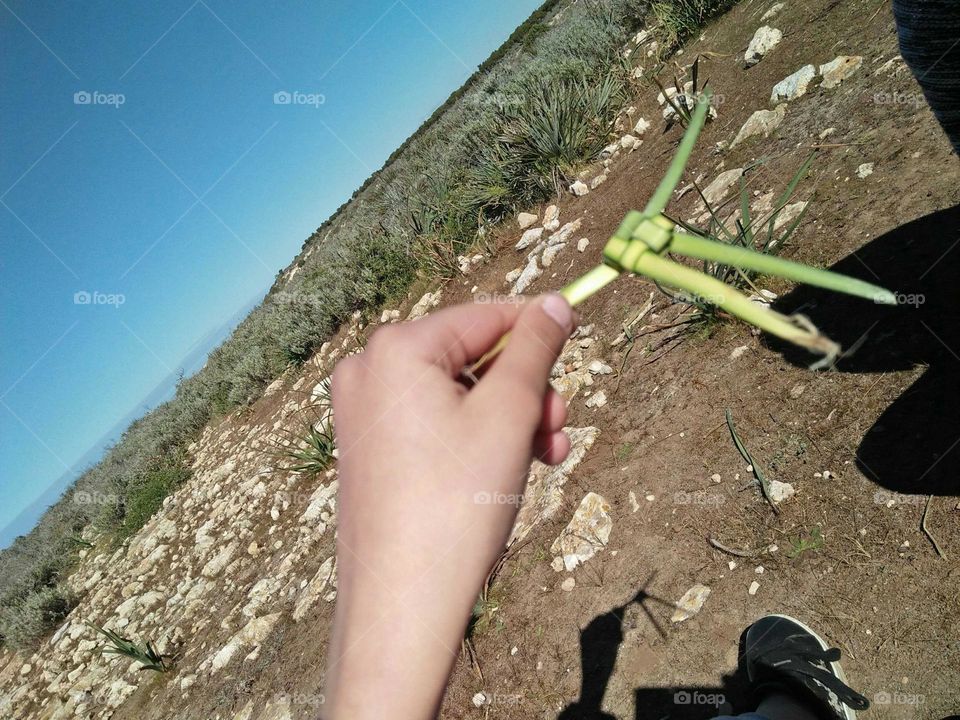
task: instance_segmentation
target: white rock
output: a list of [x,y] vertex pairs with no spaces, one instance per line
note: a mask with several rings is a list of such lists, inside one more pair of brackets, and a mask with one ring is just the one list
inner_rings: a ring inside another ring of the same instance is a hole
[[728,561],[728,566],[729,570],[733,571],[738,565],[739,564],[735,561],[731,560],[732,561]]
[[761,565],[755,568],[755,573],[758,574],[762,574],[765,572],[765,568]]
[[761,26],[754,35],[745,54],[745,61],[747,68],[756,64],[766,55],[778,45],[782,39],[782,32],[778,29],[767,26]]
[[618,153],[621,149],[618,140],[606,146],[601,152],[600,155],[601,159],[609,158]]
[[270,634],[281,616],[279,612],[251,620],[229,640],[227,644],[214,654],[211,661],[211,672],[217,672],[228,664],[238,651],[253,646],[259,646]]
[[380,323],[382,324],[390,322],[390,323],[399,321],[400,317],[400,311],[396,309],[388,310],[383,311],[380,318]]
[[517,217],[517,221],[520,229],[524,230],[532,226],[539,218],[539,215],[525,212],[520,212]]
[[863,56],[840,56],[825,64],[820,66],[819,70],[823,78],[821,86],[826,89],[831,89],[838,86],[845,80],[858,70],[863,64]]
[[632,512],[637,512],[640,508],[636,495],[633,491],[628,491],[628,500],[630,504]]
[[588,560],[607,545],[613,524],[610,514],[610,506],[604,498],[596,493],[590,492],[582,500],[572,519],[551,547],[551,552],[558,555],[558,559],[562,559],[563,567],[569,572]]
[[598,391],[592,395],[585,403],[586,407],[595,408],[603,407],[607,402],[607,398],[604,391]]
[[782,80],[774,86],[771,96],[771,104],[776,104],[780,102],[793,100],[802,96],[806,93],[811,82],[817,75],[816,68],[811,64],[809,64]]
[[859,165],[856,172],[858,178],[863,179],[868,177],[873,174],[874,170],[874,163],[864,163]]
[[548,244],[566,243],[580,227],[582,223],[582,219],[577,219],[564,225],[556,232],[551,235],[548,240]]
[[555,205],[549,205],[544,214],[544,228],[548,231],[553,232],[560,226],[559,215],[559,208]]
[[710,587],[698,583],[689,589],[676,604],[676,609],[671,618],[672,623],[679,623],[687,620],[699,613],[711,592]]
[[468,275],[482,263],[484,259],[484,255],[480,254],[476,254],[472,256],[458,256],[458,267],[462,275]]
[[731,351],[730,355],[730,359],[734,360],[738,359],[744,355],[749,349],[749,345],[744,345],[738,347]]
[[515,246],[517,250],[522,250],[540,241],[544,231],[543,226],[526,230],[521,237],[521,238]]
[[590,190],[594,190],[601,185],[607,181],[608,176],[605,172],[599,175],[598,175],[591,180],[589,184]]
[[577,250],[580,252],[584,252],[589,245],[591,241],[587,238],[581,238],[577,244]]
[[571,193],[578,197],[583,196],[589,193],[590,189],[587,184],[580,180],[578,180],[572,184],[569,189]]
[[748,594],[752,596],[756,594],[760,587],[760,583],[754,580],[750,585],[748,590]]
[[623,150],[630,151],[634,150],[642,145],[642,141],[630,134],[622,136],[619,142],[620,146]]
[[643,135],[646,131],[650,129],[651,123],[643,118],[640,118],[634,126],[633,131],[634,135]]
[[304,618],[309,611],[324,594],[328,587],[336,588],[336,574],[335,559],[333,555],[324,561],[317,572],[304,590],[302,590],[292,613],[293,620],[298,621]]
[[607,375],[613,372],[612,368],[597,358],[589,363],[587,370],[592,374],[596,374]]
[[566,247],[566,243],[558,243],[560,244],[549,245],[543,252],[540,262],[543,268],[550,267],[557,256]]
[[472,703],[478,708],[482,707],[487,701],[487,696],[483,692],[479,692],[474,695],[472,699]]
[[779,2],[771,6],[764,14],[761,18],[761,23],[771,19],[781,11],[785,7],[785,3]]
[[775,110],[759,110],[753,113],[739,131],[730,147],[734,147],[749,138],[759,135],[767,137],[780,126],[784,119],[786,111],[786,105],[781,104]]
[[[733,168],[719,174],[703,191],[703,195],[709,205],[717,212],[719,207],[726,198],[732,186],[737,183],[744,173],[744,168]],[[707,205],[700,199],[695,207],[693,213],[700,214],[707,210]]]
[[710,478],[712,482],[716,483],[720,483],[722,479],[721,475],[718,473],[714,473]]
[[769,493],[770,499],[774,504],[778,504],[792,497],[796,492],[795,488],[789,483],[782,482],[777,480],[771,480],[769,484]]
[[536,255],[535,254],[530,257],[526,266],[516,280],[512,289],[512,294],[522,294],[529,286],[535,280],[542,274],[542,270],[538,263]]
[[441,298],[442,290],[439,289],[432,293],[430,292],[425,293],[417,303],[413,306],[406,320],[412,320],[422,317],[427,314],[429,310],[435,307],[439,304]]
[[778,214],[774,222],[774,231],[777,232],[783,227],[791,223],[807,208],[808,201],[799,201],[785,206]]
[[575,587],[576,583],[575,579],[571,576],[564,579],[560,586],[562,590],[568,592],[572,591]]

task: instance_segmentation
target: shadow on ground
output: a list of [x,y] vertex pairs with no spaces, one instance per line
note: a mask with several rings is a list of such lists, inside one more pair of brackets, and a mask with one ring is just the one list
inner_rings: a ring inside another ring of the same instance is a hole
[[[602,701],[615,667],[620,645],[624,638],[623,624],[626,612],[635,603],[643,610],[652,626],[663,637],[665,633],[648,603],[673,608],[673,603],[651,594],[647,590],[655,576],[651,576],[639,591],[626,603],[596,617],[582,630],[580,639],[582,680],[580,697],[561,712],[557,720],[620,720],[615,716],[602,711]],[[637,688],[634,692],[634,704],[637,718],[671,718],[683,720],[700,720],[731,712],[731,707],[744,707],[746,693],[743,677],[735,676],[723,676],[721,685],[716,687],[693,686]]]
[[[901,305],[892,307],[803,286],[778,300],[774,308],[786,313],[797,312],[813,317],[821,331],[853,352],[837,362],[836,371],[854,373],[881,373],[908,370],[919,365],[926,368],[918,380],[890,405],[861,439],[856,463],[863,474],[889,491],[907,494],[956,495],[960,490],[954,467],[960,458],[960,205],[919,218],[886,233],[829,268],[878,284],[897,293]],[[793,364],[807,366],[812,359],[801,350],[773,341],[769,342]]]

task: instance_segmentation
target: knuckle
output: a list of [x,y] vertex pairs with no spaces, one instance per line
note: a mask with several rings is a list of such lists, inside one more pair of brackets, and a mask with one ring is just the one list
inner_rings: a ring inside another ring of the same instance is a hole
[[381,327],[374,332],[369,341],[365,352],[377,355],[391,355],[397,352],[405,343],[405,338],[406,334],[402,326],[392,325]]

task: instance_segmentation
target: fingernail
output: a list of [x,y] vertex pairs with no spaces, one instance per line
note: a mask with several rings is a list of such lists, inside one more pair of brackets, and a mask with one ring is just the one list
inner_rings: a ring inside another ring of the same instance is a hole
[[573,322],[573,312],[571,307],[567,301],[561,296],[557,294],[550,294],[545,296],[541,306],[544,312],[563,329],[568,333],[572,330]]

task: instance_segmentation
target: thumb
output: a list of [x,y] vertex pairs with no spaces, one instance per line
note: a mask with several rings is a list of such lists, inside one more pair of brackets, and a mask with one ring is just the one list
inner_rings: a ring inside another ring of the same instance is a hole
[[505,348],[481,381],[480,386],[487,386],[487,390],[500,399],[508,398],[515,404],[529,399],[538,414],[541,410],[551,370],[574,326],[574,312],[566,300],[558,294],[549,294],[540,297],[523,309],[513,327]]

